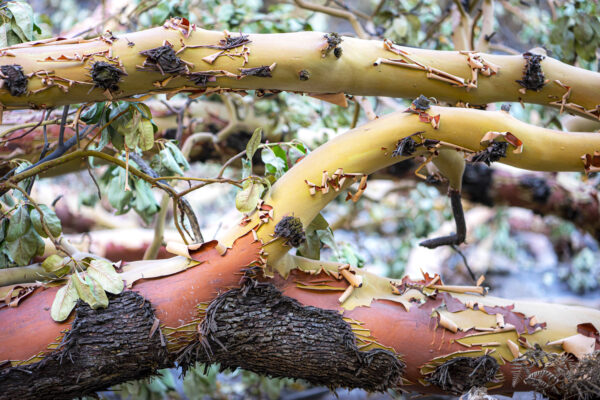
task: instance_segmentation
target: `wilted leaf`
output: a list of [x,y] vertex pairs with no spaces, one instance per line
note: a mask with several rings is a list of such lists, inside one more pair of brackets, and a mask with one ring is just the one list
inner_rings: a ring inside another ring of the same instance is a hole
[[9,221],[10,221],[6,235],[6,241],[14,241],[25,234],[29,229],[31,225],[31,220],[26,205],[20,205],[10,218]]
[[142,151],[146,151],[151,149],[154,144],[154,129],[153,125],[150,120],[146,119],[142,119],[138,126],[138,130],[140,135],[139,146]]
[[[287,169],[286,159],[284,151],[283,153],[283,157],[279,157],[274,150],[269,147],[262,149],[261,156],[262,160],[268,173],[273,175],[277,178],[281,177]],[[278,145],[273,147],[279,147]]]
[[90,263],[86,271],[89,276],[99,283],[102,288],[106,291],[113,294],[118,294],[122,292],[124,288],[123,282],[111,263],[104,260],[93,259]]
[[262,136],[262,128],[256,128],[246,147],[246,155],[249,160],[252,160],[253,156],[261,142]]
[[106,107],[106,102],[95,103],[89,107],[81,114],[80,119],[87,124],[95,124],[99,122],[102,115]]
[[159,210],[159,205],[156,200],[152,192],[151,187],[149,183],[140,179],[135,181],[135,200],[133,205],[135,209],[138,213],[143,218],[146,223],[150,223],[153,217]]
[[43,240],[31,226],[26,233],[15,240],[6,242],[6,247],[9,255],[15,263],[16,262],[19,266],[27,265],[33,256],[43,254],[45,246]]
[[[43,204],[39,206],[43,213],[44,221],[50,232],[54,237],[58,237],[62,232],[62,228],[60,220],[52,209],[47,206]],[[31,211],[30,215],[33,226],[37,232],[39,234],[43,237],[47,237],[46,233],[42,226],[40,213],[35,208]]]
[[11,1],[4,3],[13,15],[14,21],[12,25],[13,31],[16,31],[22,42],[24,42],[33,40],[33,11],[30,5],[26,2],[14,1]]
[[112,178],[109,184],[108,191],[108,195],[109,203],[116,209],[118,214],[126,213],[129,209],[129,204],[133,194],[131,190],[125,191],[125,177],[126,172],[123,168],[119,168],[117,175]]
[[75,306],[79,297],[73,283],[73,276],[71,276],[66,285],[59,289],[52,304],[50,313],[53,320],[61,322],[67,319]]
[[251,212],[255,209],[257,205],[264,188],[264,186],[262,183],[250,181],[245,181],[243,185],[243,189],[237,193],[236,198],[236,207],[240,212],[245,213]]
[[68,259],[66,260],[62,257],[56,254],[52,254],[43,261],[42,266],[47,273],[52,273],[59,277],[63,276],[70,271],[70,267],[67,263]]
[[76,290],[79,298],[86,302],[93,309],[103,308],[107,307],[109,302],[105,291],[98,282],[85,273],[72,274],[71,279]]
[[177,145],[171,141],[167,141],[164,146],[170,150],[173,157],[182,170],[187,170],[190,168],[189,164],[187,160]]
[[163,166],[169,171],[176,175],[183,175],[183,171],[174,157],[172,152],[168,147],[160,151],[160,161]]

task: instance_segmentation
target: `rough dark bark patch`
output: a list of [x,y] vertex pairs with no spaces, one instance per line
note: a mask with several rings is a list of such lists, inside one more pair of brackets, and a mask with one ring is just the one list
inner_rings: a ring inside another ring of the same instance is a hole
[[195,72],[197,73],[191,73],[188,75],[188,79],[192,81],[197,85],[202,87],[206,87],[208,82],[216,82],[216,77],[211,73]]
[[28,78],[24,75],[22,67],[16,64],[13,65],[4,65],[0,67],[0,71],[2,75],[2,83],[7,87],[9,91],[12,96],[21,96],[27,93]]
[[144,63],[143,67],[149,70],[155,70],[160,72],[164,75],[165,73],[172,74],[183,74],[188,72],[186,64],[178,57],[172,47],[168,44],[159,47],[139,52],[140,54],[147,57]]
[[508,142],[492,142],[487,148],[473,155],[470,161],[474,163],[478,162],[482,162],[489,166],[493,162],[499,161],[501,157],[502,158],[506,157],[506,153],[508,145]]
[[467,357],[456,357],[438,366],[433,373],[425,378],[429,382],[444,390],[456,395],[461,395],[473,387],[481,387],[488,383],[493,381],[495,376],[499,369],[499,365],[497,361],[490,356],[485,355],[477,358]]
[[545,58],[543,55],[527,52],[522,54],[525,59],[526,63],[523,72],[523,76],[522,80],[515,81],[525,88],[531,90],[539,91],[545,84],[545,78],[540,62]]
[[600,399],[600,350],[588,355],[578,361],[573,357],[567,354],[547,354],[538,355],[532,359],[530,351],[518,360],[513,361],[513,387],[521,381],[551,399],[595,400]]
[[299,78],[301,81],[305,81],[309,79],[310,77],[310,73],[308,70],[304,69],[300,71],[299,70],[298,76],[299,74]]
[[322,56],[325,57],[333,50],[336,58],[340,58],[342,54],[342,50],[339,46],[343,40],[341,36],[337,33],[334,32],[324,35],[324,37],[327,41],[327,47],[322,50]]
[[265,66],[256,67],[252,68],[240,68],[241,75],[244,76],[268,77],[272,77],[272,71],[270,66],[265,65]]
[[409,136],[399,141],[396,148],[391,155],[394,157],[399,156],[403,156],[407,157],[413,155],[416,150],[417,146],[417,142]]
[[278,237],[286,238],[286,243],[293,247],[297,247],[301,245],[306,239],[305,234],[301,220],[297,218],[290,216],[285,216],[279,221],[275,227],[274,231],[274,235]]
[[87,395],[125,381],[147,377],[158,370],[172,365],[167,358],[166,347],[161,344],[161,334],[157,330],[151,339],[149,335],[155,318],[151,305],[140,295],[131,291],[126,291],[119,295],[110,298],[110,306],[106,309],[93,310],[86,304],[79,301],[76,308],[76,316],[70,331],[65,335],[61,349],[54,352],[41,361],[30,365],[8,368],[0,372],[0,399],[71,399],[75,397]]
[[115,91],[119,90],[117,83],[121,80],[121,75],[126,75],[124,71],[113,65],[109,63],[103,61],[99,61],[94,63],[91,70],[91,76],[96,86],[106,90]]
[[188,347],[181,358],[181,364],[184,369],[196,361],[221,364],[222,369],[239,367],[262,374],[278,377],[290,377],[304,379],[314,384],[327,386],[331,388],[340,387],[363,388],[370,391],[380,391],[399,386],[405,365],[397,356],[388,350],[378,349],[362,352],[358,350],[351,328],[338,313],[309,306],[303,306],[295,300],[284,296],[273,285],[251,282],[247,287],[226,292],[213,301],[206,311],[206,317],[201,326],[202,343]]

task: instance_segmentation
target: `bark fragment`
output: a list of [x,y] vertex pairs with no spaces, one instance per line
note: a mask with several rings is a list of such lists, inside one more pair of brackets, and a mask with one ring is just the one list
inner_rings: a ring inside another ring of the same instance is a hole
[[26,76],[24,75],[22,67],[19,65],[16,64],[12,65],[2,65],[0,68],[2,83],[0,87],[6,86],[12,96],[21,96],[26,94],[28,81]]
[[187,66],[176,54],[171,45],[165,43],[165,45],[152,49],[141,51],[140,54],[147,57],[142,67],[143,69],[159,71],[164,75],[165,73],[172,74],[183,74],[188,72]]
[[506,157],[506,153],[508,145],[508,142],[492,142],[487,148],[473,155],[470,161],[474,163],[478,162],[482,162],[489,166],[493,162],[497,162],[502,158]]
[[115,92],[119,90],[117,83],[121,80],[121,76],[126,75],[126,73],[112,64],[103,61],[99,61],[94,63],[91,70],[91,75],[93,80],[97,87]]
[[542,55],[528,52],[522,54],[525,59],[526,63],[523,72],[523,76],[522,80],[517,80],[516,82],[526,89],[538,91],[544,87],[545,83],[545,77],[540,63],[546,57]]
[[285,216],[278,222],[274,230],[274,235],[277,237],[281,237],[286,239],[286,243],[294,247],[298,247],[306,240],[301,219],[290,216]]
[[80,300],[77,305],[75,319],[69,332],[65,335],[60,349],[52,353],[41,361],[28,365],[11,367],[0,371],[0,399],[69,399],[93,394],[110,386],[130,380],[143,378],[155,373],[158,369],[172,366],[161,338],[161,333],[157,331],[150,337],[152,326],[155,319],[152,307],[142,296],[132,291],[125,291],[119,295],[111,296],[110,305],[107,309],[94,310]]
[[355,336],[350,325],[337,312],[302,305],[295,300],[285,296],[271,284],[250,282],[248,286],[226,292],[213,301],[206,311],[206,317],[200,328],[202,345],[197,343],[187,348],[181,358],[183,369],[187,368],[194,361],[220,363],[223,369],[240,367],[252,371],[277,377],[291,377],[304,379],[314,384],[323,385],[333,388],[340,387],[361,387],[370,391],[380,391],[400,386],[405,365],[393,352],[379,348],[364,352],[358,350]]
[[499,364],[492,356],[485,355],[477,358],[469,357],[456,357],[438,366],[431,375],[424,378],[429,382],[437,386],[443,390],[458,395],[468,391],[472,388],[484,386],[488,383],[494,381],[495,376],[499,369]]
[[322,57],[325,57],[333,50],[336,58],[340,58],[342,54],[342,49],[338,46],[343,40],[341,36],[337,33],[334,32],[324,35],[324,37],[327,41],[327,45],[322,51]]

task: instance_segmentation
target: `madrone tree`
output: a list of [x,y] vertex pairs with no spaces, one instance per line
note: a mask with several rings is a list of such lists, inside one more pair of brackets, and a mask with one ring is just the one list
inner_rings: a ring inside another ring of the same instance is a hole
[[[600,311],[588,308],[508,300],[488,296],[480,280],[472,286],[452,286],[425,272],[422,279],[389,279],[340,263],[318,260],[319,232],[328,229],[320,211],[339,194],[359,202],[370,174],[401,161],[417,157],[434,163],[448,183],[457,234],[424,242],[427,247],[462,244],[466,232],[461,204],[461,183],[465,164],[499,162],[530,170],[595,172],[600,166],[600,137],[597,133],[557,131],[521,122],[504,110],[490,111],[471,106],[506,101],[541,104],[593,120],[600,119],[600,74],[560,62],[538,51],[508,56],[487,53],[494,2],[481,2],[484,23],[475,42],[471,13],[456,1],[458,20],[454,42],[461,51],[440,51],[403,47],[388,40],[370,40],[351,11],[297,1],[298,6],[350,19],[360,38],[315,32],[264,34],[208,31],[182,18],[171,17],[160,27],[124,34],[107,33],[94,39],[58,38],[18,44],[0,50],[1,110],[42,109],[42,120],[20,132],[25,137],[36,129],[46,138],[34,162],[14,162],[0,178],[2,217],[0,232],[4,260],[21,266],[0,270],[4,306],[0,311],[0,398],[70,398],[88,394],[128,380],[150,376],[159,369],[176,365],[185,370],[198,361],[276,376],[298,378],[324,386],[455,394],[536,390],[555,398],[596,398],[599,390]],[[411,107],[367,122],[309,152],[297,141],[282,143],[300,153],[293,166],[274,163],[276,180],[253,173],[252,157],[259,148],[273,148],[256,129],[244,151],[226,163],[242,159],[243,179],[186,177],[180,174],[185,158],[174,143],[155,139],[156,128],[145,99],[154,94],[188,94],[192,99],[215,93],[246,93],[253,89],[258,96],[283,91],[314,96],[342,106],[365,95],[412,98]],[[155,204],[146,197],[152,187],[165,192],[164,210],[172,199],[175,224],[182,242],[168,244],[172,258],[116,264],[97,255],[81,252],[61,235],[61,225],[51,207],[39,203],[29,194],[37,176],[69,163],[90,168],[90,158],[110,165],[108,196],[117,209],[131,202],[132,187],[136,190],[135,207],[142,214]],[[216,240],[204,241],[195,214],[184,195],[213,182],[239,186],[236,205],[244,214]],[[26,265],[44,252],[44,236],[53,247],[41,264]],[[149,162],[153,148],[164,159],[161,170]],[[62,106],[63,112],[52,120],[50,110]],[[57,125],[56,135],[48,137],[46,126]],[[289,254],[290,248],[300,246],[303,256]],[[190,182],[187,188],[176,184],[182,180]]]

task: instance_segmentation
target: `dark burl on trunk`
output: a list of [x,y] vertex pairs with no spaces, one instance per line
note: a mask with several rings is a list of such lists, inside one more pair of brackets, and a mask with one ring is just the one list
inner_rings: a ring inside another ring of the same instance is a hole
[[304,379],[314,384],[334,388],[338,387],[361,388],[371,391],[380,391],[399,386],[405,365],[395,354],[388,350],[378,349],[363,352],[357,348],[351,326],[336,312],[303,305],[293,299],[285,296],[271,284],[250,282],[248,286],[226,292],[213,301],[207,309],[206,317],[201,326],[202,342],[188,346],[180,359],[184,369],[195,361],[220,363],[223,369],[240,367],[257,373],[278,377],[288,377]]
[[155,373],[157,369],[172,366],[167,357],[166,347],[162,344],[159,330],[150,338],[150,332],[155,318],[151,305],[140,295],[132,291],[127,291],[111,298],[109,308],[94,310],[79,300],[76,309],[76,316],[71,329],[65,336],[60,350],[54,352],[41,361],[30,365],[8,368],[0,371],[0,399],[70,399],[103,390],[113,385],[130,380],[143,378]]

